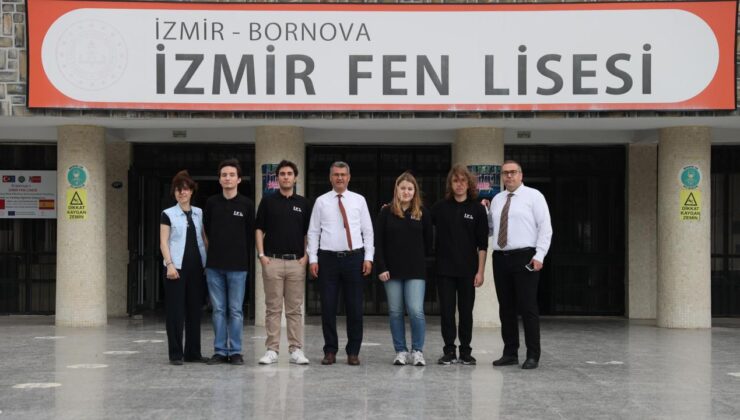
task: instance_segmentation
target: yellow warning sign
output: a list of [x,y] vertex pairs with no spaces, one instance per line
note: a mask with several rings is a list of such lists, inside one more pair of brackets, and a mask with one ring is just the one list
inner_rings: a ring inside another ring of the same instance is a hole
[[66,195],[66,215],[69,220],[85,220],[87,217],[87,189],[82,189],[68,188]]
[[701,191],[697,189],[682,189],[680,193],[680,220],[687,221],[699,221],[701,214]]

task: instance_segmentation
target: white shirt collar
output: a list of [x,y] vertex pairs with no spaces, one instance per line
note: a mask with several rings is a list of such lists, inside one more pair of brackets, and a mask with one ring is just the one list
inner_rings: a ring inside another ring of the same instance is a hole
[[524,185],[523,181],[518,188],[513,191],[510,191],[506,189],[504,190],[507,192],[507,196],[510,192],[510,194],[516,195],[522,192]]

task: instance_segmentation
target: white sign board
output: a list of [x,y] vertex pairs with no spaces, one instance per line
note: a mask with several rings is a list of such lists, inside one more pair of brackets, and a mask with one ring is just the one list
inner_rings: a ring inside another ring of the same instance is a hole
[[29,0],[30,107],[214,110],[414,110],[425,111],[500,110],[735,109],[735,28],[737,5],[734,1],[694,2],[634,2],[599,4],[435,5],[223,4]]
[[0,218],[31,219],[55,219],[57,212],[57,176],[56,171],[1,170],[0,171],[1,176],[0,189]]

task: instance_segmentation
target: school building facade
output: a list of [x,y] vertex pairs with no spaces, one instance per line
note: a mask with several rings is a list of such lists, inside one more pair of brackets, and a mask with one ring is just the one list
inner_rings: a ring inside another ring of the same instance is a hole
[[[352,174],[351,189],[366,196],[372,214],[390,199],[397,174],[411,169],[420,181],[427,206],[443,197],[447,170],[458,162],[476,169],[482,190],[500,189],[498,169],[506,158],[522,163],[525,184],[543,191],[550,207],[555,235],[540,283],[540,312],[553,315],[606,315],[655,320],[658,326],[673,328],[710,328],[713,316],[740,316],[740,115],[737,110],[737,3],[733,1],[685,2],[499,3],[224,3],[0,0],[0,314],[54,314],[58,326],[104,326],[108,318],[157,311],[163,306],[162,267],[158,248],[159,212],[173,203],[168,182],[177,171],[187,168],[201,187],[195,205],[220,191],[215,170],[220,160],[237,156],[244,166],[241,192],[258,201],[270,187],[270,166],[286,158],[299,164],[298,193],[313,199],[329,189],[328,168],[335,159],[349,162]],[[485,283],[477,293],[474,318],[478,326],[498,326],[498,309],[489,258]],[[264,322],[264,298],[259,263],[248,276],[247,310],[258,326]],[[366,287],[365,314],[386,314],[384,290],[373,274]],[[433,257],[430,261],[425,312],[438,314]],[[320,314],[317,285],[307,280],[305,312]]]

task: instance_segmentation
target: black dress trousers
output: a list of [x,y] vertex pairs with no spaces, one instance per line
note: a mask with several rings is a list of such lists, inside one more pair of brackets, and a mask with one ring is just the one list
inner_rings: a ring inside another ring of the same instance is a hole
[[525,267],[531,260],[536,251],[533,249],[520,252],[493,252],[493,266],[494,278],[499,305],[499,311],[501,323],[501,332],[504,345],[503,356],[517,356],[519,345],[519,333],[517,313],[521,314],[525,335],[525,342],[527,349],[527,358],[532,358],[539,361],[540,355],[540,332],[537,293],[539,277],[539,272],[528,271]]
[[[202,307],[205,291],[204,272],[198,249],[195,229],[190,214],[188,214],[188,225],[185,249],[182,266],[179,272],[180,278],[173,280],[164,278],[166,315],[166,328],[168,339],[169,360],[196,360],[201,358],[200,332]],[[185,345],[183,350],[183,324],[185,335]]]

